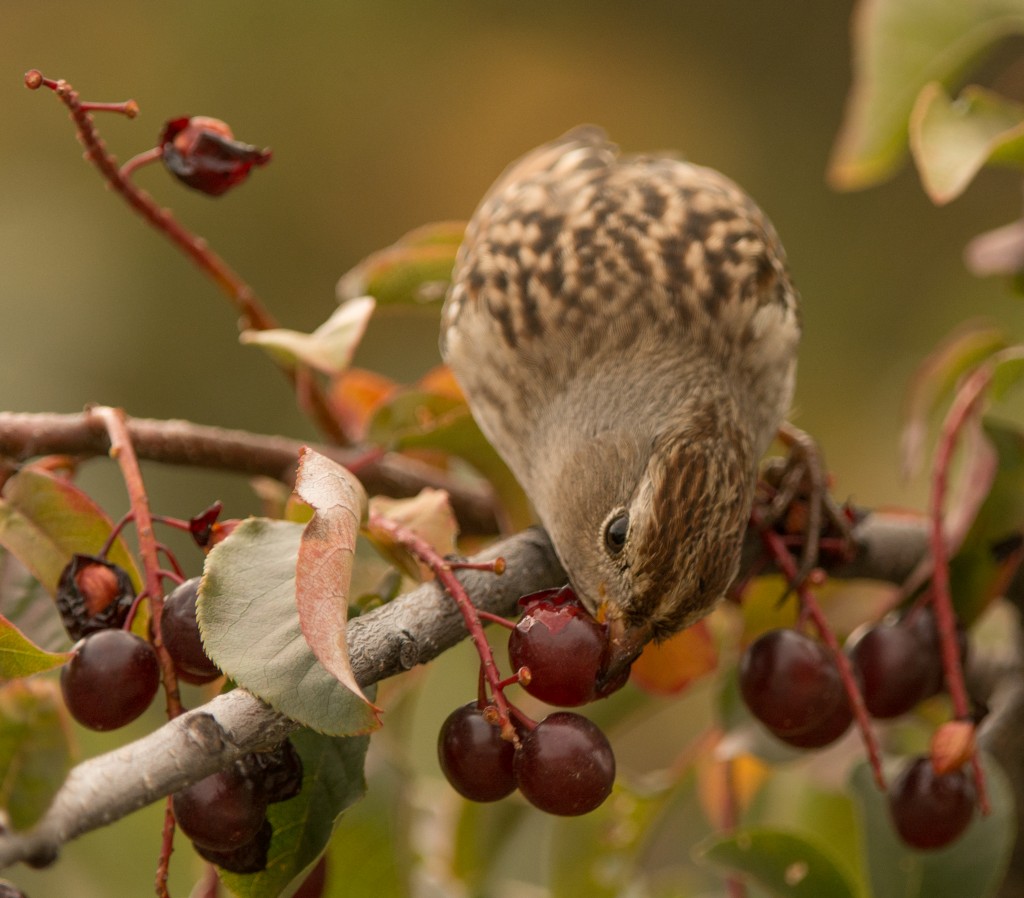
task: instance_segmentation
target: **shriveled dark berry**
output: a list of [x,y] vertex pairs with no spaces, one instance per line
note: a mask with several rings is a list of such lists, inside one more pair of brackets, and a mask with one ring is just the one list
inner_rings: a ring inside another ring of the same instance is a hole
[[442,772],[455,790],[468,799],[480,802],[496,801],[509,795],[516,788],[513,773],[513,758],[515,751],[512,743],[502,738],[499,728],[485,719],[481,708],[474,702],[455,709],[442,724],[438,739],[438,759]]
[[160,631],[164,646],[174,662],[178,676],[188,682],[198,684],[209,682],[219,677],[221,672],[205,653],[197,621],[196,606],[201,578],[195,577],[180,583],[165,599],[161,618]]
[[135,594],[130,578],[125,570],[103,558],[76,553],[62,572],[56,592],[56,603],[65,629],[72,640],[76,641],[87,635],[106,629],[118,629],[122,627],[133,602]]
[[604,734],[598,726],[588,719],[572,712],[556,712],[543,719],[522,738],[521,745],[515,754],[515,780],[523,796],[536,807],[548,813],[563,816],[576,816],[595,810],[610,794],[614,783],[616,767],[614,753]]
[[62,693],[69,712],[81,724],[92,729],[102,731],[117,729],[140,716],[150,705],[159,687],[160,677],[159,664],[152,646],[138,636],[123,630],[102,630],[85,637],[74,646],[72,659],[61,669],[60,681]]
[[246,180],[253,166],[261,166],[270,161],[271,151],[236,141],[229,126],[221,120],[204,116],[174,118],[166,123],[160,141],[163,162],[170,173],[187,186],[211,196],[219,196]]
[[208,861],[228,871],[240,874],[259,873],[267,868],[268,852],[273,833],[272,827],[268,820],[264,819],[260,829],[254,837],[242,845],[232,850],[220,850],[212,849],[193,841],[193,846],[198,854]]
[[264,752],[252,753],[244,757],[240,762],[245,775],[262,783],[269,804],[287,801],[301,793],[303,778],[303,763],[301,757],[290,740],[285,740],[274,749]]

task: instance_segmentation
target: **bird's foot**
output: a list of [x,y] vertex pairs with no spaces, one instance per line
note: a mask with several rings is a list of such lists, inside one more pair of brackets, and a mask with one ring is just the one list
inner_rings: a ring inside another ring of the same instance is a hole
[[802,584],[824,560],[833,565],[849,560],[855,551],[852,529],[855,520],[850,506],[837,503],[829,492],[829,480],[820,448],[811,436],[786,422],[780,428],[778,437],[788,450],[787,457],[770,460],[762,471],[756,502],[758,509],[757,519],[761,528],[778,530],[799,552],[799,565],[792,587]]

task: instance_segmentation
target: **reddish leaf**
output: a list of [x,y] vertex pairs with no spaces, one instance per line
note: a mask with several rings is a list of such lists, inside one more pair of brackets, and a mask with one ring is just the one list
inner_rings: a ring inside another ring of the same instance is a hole
[[640,656],[633,664],[631,678],[634,684],[649,692],[659,694],[675,694],[685,689],[695,680],[714,670],[718,662],[717,650],[712,636],[705,622],[701,621],[663,642],[648,644]]
[[296,483],[296,493],[315,510],[305,527],[299,548],[296,572],[296,599],[302,633],[320,664],[351,691],[365,698],[352,672],[346,641],[349,590],[356,540],[366,508],[366,497],[361,486],[352,474],[340,465],[304,446],[300,454]]
[[378,408],[398,391],[399,387],[394,381],[375,372],[359,368],[349,368],[331,381],[330,394],[333,409],[348,433],[358,440],[365,439],[368,426]]
[[[110,534],[114,524],[93,500],[70,481],[34,465],[24,468],[7,480],[0,498],[0,545],[8,549],[33,575],[52,596],[55,592],[62,572],[74,553],[97,554]],[[134,585],[139,588],[141,580],[133,558],[122,539],[118,537],[106,558],[127,571]]]

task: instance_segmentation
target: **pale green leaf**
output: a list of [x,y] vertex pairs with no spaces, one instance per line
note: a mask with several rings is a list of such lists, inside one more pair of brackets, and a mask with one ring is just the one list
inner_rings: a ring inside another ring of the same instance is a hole
[[952,101],[939,82],[931,82],[923,88],[914,107],[910,122],[910,145],[926,192],[935,203],[944,204],[959,196],[982,167],[989,161],[1024,166],[1024,107],[978,87],[966,87],[956,101]]
[[363,295],[343,303],[326,321],[310,334],[282,328],[243,331],[239,338],[242,344],[259,346],[277,359],[288,363],[301,362],[329,376],[337,375],[348,367],[376,306],[375,299]]
[[824,848],[801,836],[780,830],[759,828],[742,830],[724,837],[712,837],[696,849],[696,856],[733,874],[738,874],[755,882],[779,898],[858,898],[858,893],[841,867]]
[[372,706],[343,685],[319,663],[302,634],[296,602],[296,565],[304,526],[295,523],[254,518],[242,522],[229,537],[213,549],[207,559],[197,610],[205,649],[216,664],[229,677],[279,711],[311,729],[330,735],[344,736],[365,733],[380,726]]
[[457,249],[462,240],[466,222],[450,221],[425,225],[408,233],[393,245],[372,254],[340,279],[337,286],[337,298],[343,301],[359,296],[370,295],[383,305],[412,305],[439,304],[449,285]]
[[21,678],[58,667],[70,658],[71,654],[67,652],[48,652],[38,647],[26,637],[4,616],[0,614],[0,680]]
[[71,751],[67,723],[63,718],[64,711],[57,684],[51,679],[13,681],[0,687],[0,808],[8,814],[13,828],[17,830],[27,829],[39,819],[62,783],[71,765]]
[[853,27],[854,77],[846,111],[830,164],[829,179],[839,189],[859,189],[884,179],[894,172],[905,154],[909,116],[920,91],[932,81],[950,87],[985,50],[1005,35],[1024,32],[1024,7],[1016,0],[862,0],[855,12]]

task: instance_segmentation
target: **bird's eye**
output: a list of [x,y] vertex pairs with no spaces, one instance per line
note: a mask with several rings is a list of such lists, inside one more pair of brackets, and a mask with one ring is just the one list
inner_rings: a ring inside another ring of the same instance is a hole
[[628,513],[622,512],[610,518],[606,524],[604,534],[605,546],[612,555],[620,554],[625,545],[629,527],[629,518]]

